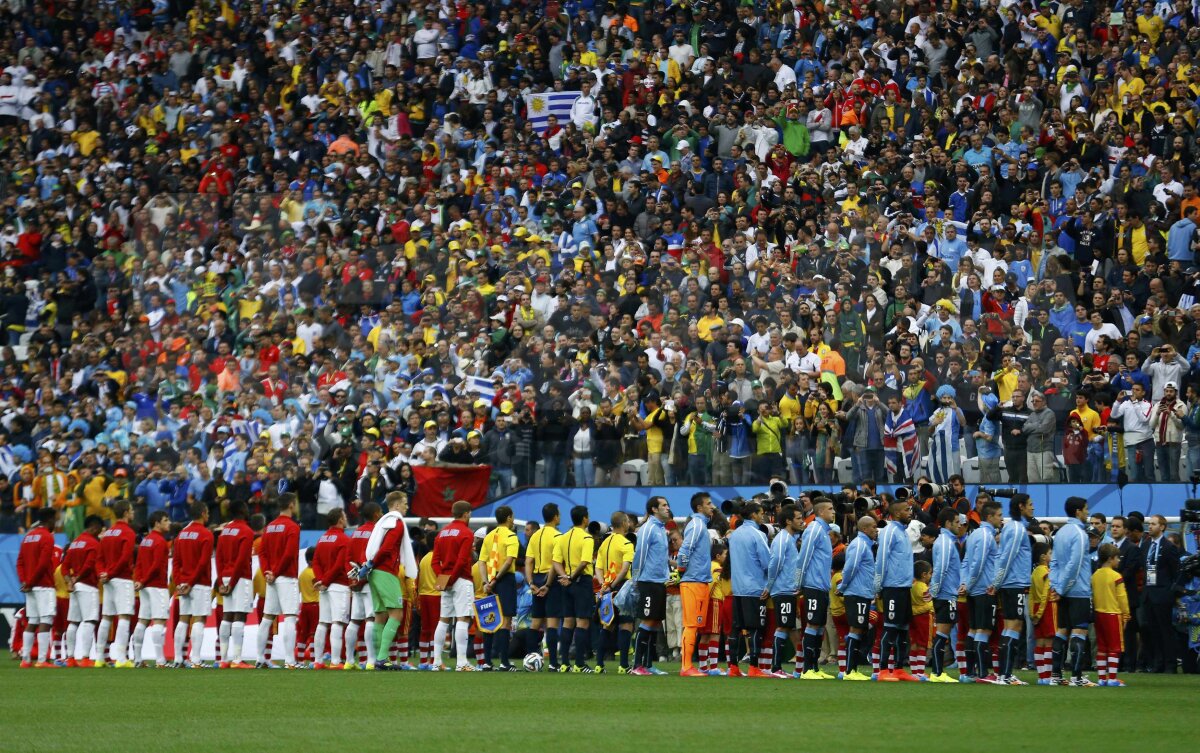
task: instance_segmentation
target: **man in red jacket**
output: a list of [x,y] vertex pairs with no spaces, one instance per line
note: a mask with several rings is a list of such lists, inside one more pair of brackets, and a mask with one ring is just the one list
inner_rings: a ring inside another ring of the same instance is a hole
[[212,608],[212,559],[214,548],[214,534],[207,528],[208,508],[204,501],[195,501],[190,508],[191,521],[175,539],[173,550],[173,578],[179,601],[179,617],[174,636],[174,661],[172,666],[185,666],[183,649],[187,639],[190,625],[191,648],[188,666],[199,667],[201,647],[205,622]]
[[[56,609],[54,581],[55,562],[53,533],[57,517],[57,510],[51,507],[38,511],[38,521],[23,537],[17,558],[16,569],[21,591],[26,594],[25,608],[27,623],[22,635],[21,667],[52,667],[49,654],[52,640],[52,630]],[[36,665],[31,661],[36,631],[38,658]]]
[[165,665],[164,653],[166,624],[169,613],[169,595],[167,590],[169,545],[165,537],[171,526],[168,514],[161,509],[150,515],[148,523],[150,529],[138,548],[137,559],[134,574],[134,586],[140,597],[138,621],[133,634],[133,658],[136,666],[144,666],[143,655],[143,642],[148,636],[157,667]]
[[[367,662],[373,662],[372,650],[375,626],[372,598],[369,584],[351,576],[349,580],[350,594],[350,619],[346,633],[346,661],[342,669],[357,669],[357,649],[360,630],[367,650]],[[361,563],[366,561],[366,549],[377,520],[383,515],[379,503],[367,502],[362,506],[360,513],[364,520],[349,537],[348,552],[349,563]]]
[[265,604],[258,634],[258,653],[260,663],[265,655],[272,625],[279,616],[284,616],[280,630],[285,668],[296,669],[295,650],[300,599],[298,580],[299,526],[294,519],[298,511],[297,495],[289,492],[279,497],[280,515],[268,524],[263,534],[259,551],[260,567],[266,581]]
[[126,656],[135,606],[133,579],[134,555],[137,537],[129,523],[133,517],[132,508],[128,501],[120,500],[113,505],[113,513],[117,521],[100,535],[100,557],[103,567],[98,577],[102,588],[102,618],[99,629],[95,660],[101,665],[106,661],[111,622],[115,619],[117,623],[112,648],[113,667],[120,668],[133,668],[133,662]]
[[[248,506],[243,500],[230,502],[229,511],[232,520],[224,526],[216,542],[215,555],[218,581],[217,588],[223,596],[223,616],[219,631],[220,648],[223,664],[228,667],[235,663],[241,664],[242,643],[246,614],[253,608],[253,591],[252,552],[254,540],[254,530],[247,524]],[[259,624],[260,635],[264,629],[269,638],[270,624]],[[266,642],[260,636],[260,664]]]
[[[350,592],[348,575],[350,538],[345,535],[346,515],[342,508],[334,508],[326,515],[328,530],[318,539],[311,564],[314,578],[314,586],[319,593],[319,617],[314,642],[319,652],[327,636],[330,643],[330,660],[327,665],[320,656],[315,656],[314,669],[334,668],[342,664],[343,640],[345,629],[350,616]],[[346,663],[350,662],[353,652],[346,651]]]
[[469,626],[472,619],[474,596],[472,569],[474,563],[473,534],[468,525],[472,509],[470,503],[461,500],[454,503],[451,510],[454,520],[436,535],[431,565],[436,578],[438,590],[442,592],[440,607],[440,621],[434,636],[434,671],[444,671],[439,648],[444,646],[451,621],[457,619],[455,629],[456,671],[474,671],[466,656],[469,643]]
[[100,558],[101,546],[98,537],[105,528],[101,516],[91,515],[84,520],[84,530],[69,546],[63,558],[62,572],[70,592],[66,645],[72,654],[65,664],[69,667],[90,667],[94,664],[89,658],[96,635],[97,626],[100,616],[100,595],[98,578],[102,565]]

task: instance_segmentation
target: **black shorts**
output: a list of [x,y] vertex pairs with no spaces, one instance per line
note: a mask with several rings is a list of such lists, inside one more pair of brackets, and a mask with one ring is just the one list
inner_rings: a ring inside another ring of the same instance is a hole
[[797,627],[796,616],[796,597],[793,595],[782,594],[772,597],[776,627],[777,630],[792,630]]
[[741,630],[761,630],[766,626],[767,602],[755,596],[735,596],[733,608],[733,628]]
[[805,625],[809,627],[824,628],[827,621],[829,602],[829,591],[818,589],[803,589],[802,593],[804,602]]
[[664,621],[666,614],[666,583],[660,583],[639,581],[636,585],[638,590],[639,598],[639,608],[636,615],[642,620],[649,621]]
[[545,600],[545,617],[552,618],[561,619],[566,616],[566,601],[567,597],[566,590],[551,574],[549,584],[549,588]]
[[494,589],[494,593],[497,597],[503,616],[507,618],[511,618],[515,617],[517,609],[517,596],[516,579],[514,574],[508,573],[495,582]]
[[911,621],[912,614],[911,595],[911,589],[900,587],[883,587],[880,593],[880,597],[882,604],[882,612],[883,624],[901,628],[907,627]]
[[844,597],[845,615],[849,629],[865,630],[870,625],[870,613],[873,600],[862,597],[848,595]]
[[[538,596],[534,595],[532,599],[530,615],[532,619],[543,619],[547,617],[547,608],[548,596]],[[531,588],[540,588],[547,583],[547,574],[534,574],[531,583]]]
[[971,630],[982,630],[991,631],[995,629],[997,613],[997,601],[996,596],[984,593],[976,596],[968,596],[968,606],[969,610],[968,623]]
[[581,575],[564,589],[566,598],[564,615],[572,618],[589,620],[593,618],[596,608],[595,595],[592,583],[592,575]]
[[1057,614],[1057,629],[1062,630],[1069,630],[1086,627],[1092,623],[1092,610],[1090,598],[1068,597],[1062,597],[1058,603]]
[[952,599],[934,599],[934,606],[935,624],[943,624],[956,625],[958,618],[958,602],[956,597]]
[[1005,620],[1024,620],[1026,611],[1027,595],[1027,588],[1006,588],[999,591],[1002,614]]

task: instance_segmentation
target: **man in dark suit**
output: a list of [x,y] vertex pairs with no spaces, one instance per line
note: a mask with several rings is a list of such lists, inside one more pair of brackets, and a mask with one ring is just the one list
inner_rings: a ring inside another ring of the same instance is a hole
[[1142,637],[1148,653],[1147,663],[1151,672],[1174,674],[1177,666],[1177,635],[1172,623],[1172,610],[1176,596],[1175,587],[1179,572],[1180,549],[1165,537],[1167,521],[1161,514],[1147,517],[1147,534],[1145,548],[1145,583],[1143,598],[1145,622]]
[[1144,565],[1144,554],[1139,545],[1143,531],[1142,521],[1138,518],[1126,518],[1122,516],[1115,516],[1109,526],[1113,542],[1119,549],[1121,557],[1119,568],[1127,594],[1131,617],[1124,629],[1125,651],[1122,655],[1122,671],[1130,672],[1135,671],[1137,663],[1138,609],[1141,602],[1141,581]]

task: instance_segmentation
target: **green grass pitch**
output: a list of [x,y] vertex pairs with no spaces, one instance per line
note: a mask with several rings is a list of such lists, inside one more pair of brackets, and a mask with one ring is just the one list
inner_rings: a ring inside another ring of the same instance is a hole
[[757,751],[799,749],[937,751],[1170,751],[1193,749],[1200,709],[1200,676],[1128,675],[1128,688],[1011,687],[817,682],[751,679],[563,675],[184,670],[19,670],[13,662],[0,658],[0,751],[263,751],[370,750],[590,753],[598,751]]

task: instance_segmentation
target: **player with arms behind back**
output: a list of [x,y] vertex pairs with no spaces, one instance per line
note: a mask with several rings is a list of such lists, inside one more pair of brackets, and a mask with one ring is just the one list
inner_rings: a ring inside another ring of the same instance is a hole
[[[1092,616],[1091,603],[1091,562],[1088,556],[1089,542],[1085,527],[1088,516],[1087,501],[1080,497],[1069,497],[1064,506],[1068,521],[1056,532],[1050,566],[1050,601],[1059,601],[1057,609],[1057,631],[1052,650],[1052,684],[1085,687],[1096,686],[1083,675],[1088,632]],[[1069,661],[1073,678],[1066,682],[1062,677],[1063,667]]]
[[[172,572],[179,603],[179,616],[174,635],[174,666],[200,667],[204,623],[212,608],[212,560],[214,552],[214,536],[207,526],[209,512],[206,502],[196,500],[190,507],[191,520],[175,539],[173,550]],[[183,651],[190,629],[190,653],[185,665]]]
[[[279,515],[267,525],[262,537],[260,551],[260,567],[266,580],[266,591],[260,635],[269,637],[271,626],[279,616],[284,617],[280,630],[285,668],[292,669],[297,668],[296,656],[297,624],[300,607],[300,595],[298,577],[300,526],[294,521],[299,508],[297,495],[287,491],[279,497]],[[259,637],[260,657],[264,656],[267,643]],[[235,648],[234,662],[240,662],[240,642]],[[315,649],[322,652],[323,646]]]
[[[240,661],[246,614],[254,607],[252,553],[255,534],[247,522],[248,508],[245,502],[237,500],[229,503],[230,521],[223,526],[216,541],[215,556],[218,580],[217,589],[223,597],[224,609],[219,634],[220,650],[226,666],[231,666],[230,658]],[[258,656],[257,667],[265,668],[269,666],[265,660],[266,648],[271,638],[273,621],[265,618],[258,626]]]
[[876,597],[875,582],[875,566],[873,546],[877,533],[877,524],[874,518],[868,515],[857,520],[857,534],[844,551],[845,560],[839,589],[844,601],[848,630],[846,641],[846,672],[842,679],[849,681],[869,681],[870,677],[857,671],[859,664],[865,661],[868,648],[866,635],[870,622],[870,608]]
[[[57,518],[57,510],[53,508],[43,508],[37,512],[37,523],[26,532],[21,542],[16,565],[17,576],[21,589],[26,595],[25,611],[27,623],[22,635],[21,658],[21,667],[52,667],[50,656],[52,629],[56,611],[56,597],[54,585],[54,572],[56,565],[54,552],[55,546],[53,533]],[[38,656],[35,664],[31,658],[36,634]]]
[[137,535],[130,524],[133,518],[132,508],[128,501],[120,500],[113,504],[113,513],[117,520],[108,530],[100,534],[100,557],[104,568],[98,576],[102,589],[102,616],[96,646],[99,666],[103,666],[108,649],[109,625],[115,620],[116,626],[112,647],[112,666],[118,668],[133,668],[133,662],[127,657],[127,650],[135,608],[133,573]]
[[706,632],[712,583],[711,540],[708,533],[708,527],[714,508],[710,495],[704,492],[697,492],[690,501],[692,515],[684,529],[682,543],[676,557],[676,566],[681,572],[680,589],[683,624],[681,647],[682,665],[680,675],[687,677],[708,675],[694,667],[692,657],[701,633]]
[[172,525],[165,510],[157,510],[149,516],[148,522],[150,529],[137,549],[137,558],[134,574],[134,586],[140,597],[138,620],[133,636],[133,658],[136,666],[145,665],[142,658],[144,641],[149,638],[156,667],[166,666],[164,650],[167,619],[169,615],[170,600],[168,588],[168,566],[170,545],[165,537]]
[[834,521],[835,511],[832,502],[822,499],[813,505],[814,520],[804,531],[799,555],[798,578],[804,608],[805,624],[802,652],[803,670],[797,667],[797,671],[802,679],[835,679],[821,670],[818,661],[829,608],[829,596],[832,579],[832,541],[830,535],[830,524]]
[[965,591],[962,581],[962,563],[956,539],[962,534],[964,524],[959,512],[951,506],[942,510],[938,515],[939,533],[932,547],[933,562],[929,592],[933,599],[934,628],[935,632],[930,651],[929,661],[930,671],[928,678],[931,683],[953,683],[957,681],[945,672],[945,655],[950,643],[951,632],[958,620],[958,596]]

